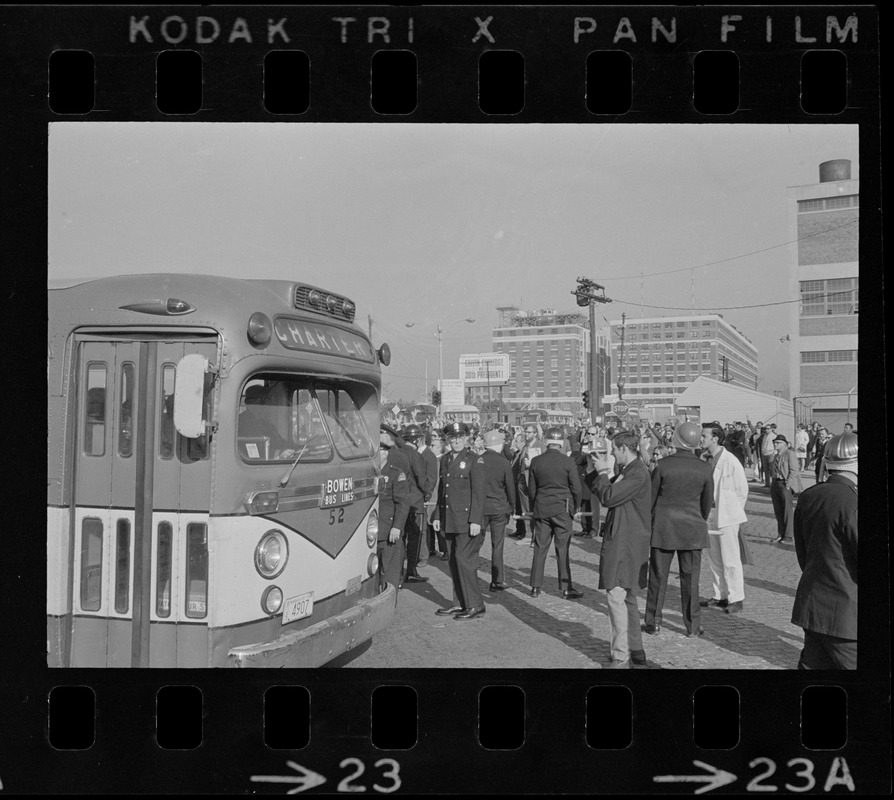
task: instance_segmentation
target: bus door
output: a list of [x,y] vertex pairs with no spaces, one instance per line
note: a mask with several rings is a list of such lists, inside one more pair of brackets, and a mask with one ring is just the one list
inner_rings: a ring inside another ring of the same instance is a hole
[[208,519],[211,469],[207,435],[190,441],[176,433],[173,423],[173,403],[176,363],[187,353],[197,352],[214,362],[216,349],[215,341],[103,340],[82,338],[77,347],[74,455],[74,505],[70,575],[72,606],[69,665],[74,666],[207,666]]

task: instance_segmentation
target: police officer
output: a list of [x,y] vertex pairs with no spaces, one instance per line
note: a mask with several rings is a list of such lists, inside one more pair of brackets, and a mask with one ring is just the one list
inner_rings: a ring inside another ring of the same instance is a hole
[[428,578],[419,575],[417,568],[421,544],[421,526],[423,521],[426,478],[425,462],[417,449],[417,440],[423,436],[421,428],[416,424],[405,426],[400,435],[403,441],[402,450],[409,463],[408,481],[410,497],[410,510],[405,528],[406,542],[406,562],[405,578],[406,582],[427,582]]
[[474,533],[470,524],[471,494],[471,476],[473,459],[477,458],[468,447],[468,426],[463,422],[450,422],[443,430],[450,449],[441,457],[438,502],[431,521],[435,532],[443,530],[446,538],[448,557],[453,583],[453,602],[450,607],[438,609],[435,613],[441,616],[452,616],[457,620],[473,619],[484,614],[486,610],[477,579],[478,553],[483,542],[479,525],[475,526]]
[[505,435],[497,429],[484,433],[485,452],[477,457],[471,475],[472,495],[470,517],[470,530],[477,526],[483,536],[489,526],[491,531],[492,553],[491,580],[490,591],[500,591],[509,587],[504,580],[503,553],[506,527],[510,516],[515,506],[515,482],[510,462],[503,454]]
[[565,439],[564,430],[554,427],[548,429],[545,435],[546,451],[531,461],[529,480],[534,528],[534,551],[531,575],[531,597],[539,597],[550,540],[554,537],[559,573],[559,586],[565,598],[574,599],[582,597],[582,593],[573,587],[571,581],[568,549],[572,531],[572,517],[576,510],[581,496],[580,480],[577,467],[573,460],[564,454]]
[[402,532],[410,507],[407,473],[410,467],[397,442],[399,437],[396,431],[384,423],[380,427],[380,465],[384,486],[379,496],[379,521],[377,551],[379,564],[378,575],[380,592],[387,584],[391,584],[397,589],[400,583],[400,575],[403,558],[403,543]]

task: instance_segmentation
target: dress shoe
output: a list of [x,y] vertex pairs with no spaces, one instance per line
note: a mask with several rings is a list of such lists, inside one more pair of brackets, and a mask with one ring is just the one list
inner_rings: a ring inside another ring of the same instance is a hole
[[508,537],[512,539],[518,540],[522,540],[525,538],[526,534],[522,533],[511,533],[513,534],[508,534]]
[[406,575],[406,582],[409,583],[424,582],[428,582],[430,578],[421,576],[417,574]]
[[576,533],[575,532],[574,536],[580,538],[592,538],[592,532],[588,531],[581,531]]
[[541,596],[541,588],[539,587],[532,587],[530,592],[530,596],[535,598]]
[[454,607],[437,609],[435,613],[439,616],[451,616],[458,613],[464,610],[461,606],[456,606]]
[[652,635],[656,635],[661,631],[660,625],[656,624],[645,624],[641,626],[641,630],[646,633]]
[[743,601],[736,601],[728,604],[724,611],[728,614],[733,614],[741,612],[743,609],[744,604]]
[[646,655],[644,650],[630,650],[630,659],[634,665],[642,666],[647,664],[647,660]]
[[631,669],[630,660],[617,660],[613,659],[610,663],[606,664],[604,668],[607,669]]
[[500,591],[505,590],[509,588],[508,584],[504,582],[492,582],[490,585],[490,591]]
[[728,604],[728,599],[721,599],[711,598],[706,600],[700,600],[698,604],[702,607],[715,607],[726,608]]
[[577,599],[582,597],[583,593],[573,587],[571,587],[562,592],[562,596],[567,599]]
[[486,613],[486,607],[483,606],[467,610],[457,614],[454,617],[455,620],[464,620],[473,619],[483,615]]
[[686,638],[696,638],[703,637],[705,632],[703,628],[699,627],[699,628],[690,632],[686,633]]

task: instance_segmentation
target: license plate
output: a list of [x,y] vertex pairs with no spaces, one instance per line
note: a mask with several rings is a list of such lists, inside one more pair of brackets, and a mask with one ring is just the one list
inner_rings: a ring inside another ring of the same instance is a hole
[[285,601],[282,622],[283,625],[293,621],[311,616],[313,607],[313,592],[309,592],[304,594],[290,598]]

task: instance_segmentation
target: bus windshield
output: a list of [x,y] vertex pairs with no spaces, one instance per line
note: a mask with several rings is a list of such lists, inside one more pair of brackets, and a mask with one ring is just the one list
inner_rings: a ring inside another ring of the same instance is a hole
[[327,461],[333,456],[329,435],[340,457],[344,459],[367,458],[374,454],[375,447],[361,410],[366,401],[361,393],[373,393],[371,388],[316,383],[313,379],[299,376],[259,375],[248,381],[242,393],[237,431],[239,454],[244,461],[292,461],[300,455],[301,463]]

